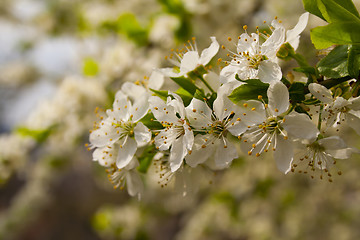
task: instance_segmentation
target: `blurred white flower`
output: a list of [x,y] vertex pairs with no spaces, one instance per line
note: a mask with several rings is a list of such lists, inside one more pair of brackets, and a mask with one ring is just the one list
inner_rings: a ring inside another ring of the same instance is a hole
[[159,69],[165,76],[172,77],[179,77],[185,75],[189,72],[193,71],[200,65],[204,66],[210,62],[212,58],[216,55],[219,49],[219,45],[215,37],[210,37],[212,42],[210,46],[202,51],[200,56],[196,44],[195,39],[193,39],[193,45],[189,40],[189,47],[186,46],[185,50],[174,53],[177,59],[175,61],[172,54],[168,59],[169,61],[179,68],[179,72],[175,72],[173,68],[163,68]]

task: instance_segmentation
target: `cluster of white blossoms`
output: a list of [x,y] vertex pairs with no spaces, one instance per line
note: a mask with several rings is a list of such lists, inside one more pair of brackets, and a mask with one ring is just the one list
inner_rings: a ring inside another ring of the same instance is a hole
[[[296,170],[313,175],[318,168],[322,179],[324,171],[331,181],[330,167],[339,159],[345,159],[358,150],[349,146],[337,135],[333,135],[331,128],[339,129],[339,123],[345,122],[360,135],[360,97],[334,96],[334,92],[322,85],[321,81],[313,81],[306,84],[287,80],[283,75],[279,62],[281,58],[278,53],[284,46],[293,51],[298,47],[300,34],[306,27],[309,13],[305,13],[299,18],[299,22],[292,30],[286,31],[280,20],[273,20],[270,27],[271,34],[261,32],[257,26],[256,33],[248,34],[244,26],[245,32],[239,36],[235,51],[229,51],[229,60],[218,74],[211,69],[211,61],[219,51],[220,46],[215,37],[211,37],[211,45],[199,54],[195,41],[191,41],[181,50],[174,51],[168,59],[176,67],[155,69],[146,83],[125,83],[115,96],[113,107],[100,115],[100,120],[91,131],[89,149],[94,149],[93,159],[103,166],[108,168],[109,178],[115,187],[123,188],[126,183],[129,194],[133,196],[140,196],[143,190],[143,184],[139,173],[145,173],[152,162],[159,167],[160,181],[163,186],[182,173],[189,174],[189,169],[221,170],[229,167],[234,159],[239,158],[238,144],[246,154],[258,157],[271,150],[278,169],[285,174]],[[181,88],[175,91],[161,90],[165,78],[173,81]],[[299,85],[301,98],[298,97]]]

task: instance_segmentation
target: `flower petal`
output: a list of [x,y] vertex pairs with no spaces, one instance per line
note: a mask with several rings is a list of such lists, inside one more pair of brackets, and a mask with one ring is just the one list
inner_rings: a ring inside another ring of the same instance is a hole
[[360,96],[355,98],[350,98],[349,100],[351,104],[349,107],[350,108],[353,110],[358,111],[360,110]]
[[142,147],[143,146],[149,142],[150,142],[151,138],[151,132],[143,123],[139,122],[135,127],[134,129],[134,133],[135,139],[137,143],[138,147]]
[[210,38],[212,42],[210,46],[202,51],[200,58],[198,63],[204,65],[204,66],[210,62],[212,58],[216,55],[219,49],[219,44],[216,39],[216,37],[210,37]]
[[195,136],[194,143],[191,153],[188,154],[185,158],[188,165],[194,168],[199,164],[201,164],[208,160],[213,153],[213,146],[210,147],[212,148],[202,147],[207,145],[207,140],[211,136],[207,135],[201,135],[199,134]]
[[297,139],[306,139],[310,140],[315,139],[320,132],[310,119],[306,114],[301,114],[296,112],[292,112],[292,113],[286,116],[285,116],[284,120],[285,120],[283,124],[282,125],[290,137]]
[[170,151],[170,155],[169,159],[171,171],[174,172],[178,170],[182,164],[183,160],[187,153],[187,150],[185,145],[184,144],[183,137],[185,136],[182,136],[177,139],[174,142]]
[[217,167],[221,168],[229,166],[231,164],[232,160],[238,157],[238,154],[236,149],[234,145],[231,143],[225,138],[224,137],[224,141],[217,141],[218,143],[215,154],[215,163]]
[[359,136],[360,134],[360,118],[359,114],[355,114],[358,112],[353,111],[349,111],[345,116],[346,121],[347,125],[351,127]]
[[159,68],[161,69],[156,69],[156,71],[158,71],[165,76],[170,77],[179,77],[183,75],[183,74],[179,72],[175,72],[174,69],[175,68]]
[[280,81],[282,77],[282,74],[280,66],[276,63],[272,62],[269,60],[265,60],[260,63],[258,73],[258,77],[262,82],[266,83],[270,83],[274,81]]
[[148,101],[149,101],[150,108],[156,119],[160,122],[166,122],[173,123],[178,121],[178,116],[177,118],[176,113],[173,106],[169,106],[160,98],[156,96],[151,96]]
[[113,109],[109,110],[106,111],[109,116],[110,117],[114,118],[117,120],[128,120],[129,116],[130,116],[129,111],[130,108],[132,104],[131,103],[127,98],[127,97],[122,91],[118,91],[115,96],[115,99],[113,105]]
[[325,87],[319,84],[315,83],[310,83],[308,87],[310,92],[319,100],[324,103],[326,103],[328,104],[333,102],[333,99],[331,91]]
[[156,90],[159,90],[162,86],[164,82],[164,75],[160,72],[156,70],[153,70],[149,78],[148,83],[148,88]]
[[276,138],[276,149],[274,152],[274,158],[276,162],[277,168],[282,172],[286,174],[291,170],[291,165],[293,158],[293,147],[292,143],[289,139],[285,140],[282,136],[277,135]]
[[100,123],[100,128],[93,131],[91,133],[89,137],[89,140],[92,146],[98,147],[102,147],[111,145],[118,140],[120,136],[116,133],[117,131],[112,124],[112,119],[108,118],[106,119]]
[[222,84],[236,81],[235,76],[239,70],[241,70],[238,66],[230,64],[222,69],[220,73],[219,80]]
[[309,13],[307,12],[305,13],[303,13],[299,18],[299,20],[295,27],[292,29],[287,31],[286,34],[286,42],[288,42],[294,49],[295,50],[298,48],[300,35],[306,27],[308,22],[309,17]]
[[277,116],[283,113],[288,110],[289,104],[289,93],[287,87],[281,82],[272,82],[269,87],[267,93],[269,101],[268,107],[269,107],[270,112],[272,115]]
[[192,126],[196,129],[200,129],[203,128],[208,127],[208,125],[212,123],[211,117],[212,115],[212,111],[205,102],[195,98],[193,98],[190,104],[185,108],[187,117]]
[[134,84],[135,83],[129,82],[125,82],[121,87],[121,92],[130,97],[132,101],[134,101],[139,98],[143,96],[146,92],[146,90],[143,86]]
[[135,122],[139,121],[141,119],[148,113],[149,107],[149,99],[148,93],[145,93],[135,101],[131,109],[130,108],[130,113],[132,116],[132,121]]
[[141,178],[137,171],[130,171],[126,174],[126,178],[127,190],[129,194],[129,195],[133,197],[137,195],[139,199],[144,190],[144,186]]
[[273,26],[275,30],[274,30],[269,38],[262,44],[261,49],[261,53],[266,56],[266,57],[272,61],[277,61],[276,54],[278,50],[285,41],[285,29],[282,24],[279,23],[275,20],[273,20],[271,25]]
[[120,146],[120,148],[118,152],[118,155],[116,160],[116,164],[119,169],[121,169],[127,166],[130,162],[134,156],[135,153],[137,149],[137,144],[135,140],[130,137],[127,137],[124,142],[122,146]]
[[190,51],[185,53],[181,61],[180,69],[180,73],[186,73],[192,71],[198,66],[199,62],[199,56],[197,51]]

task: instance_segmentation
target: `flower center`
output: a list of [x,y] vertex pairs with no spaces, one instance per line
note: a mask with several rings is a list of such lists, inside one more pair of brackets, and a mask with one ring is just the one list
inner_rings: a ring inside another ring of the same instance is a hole
[[120,134],[120,138],[122,138],[126,136],[134,137],[134,129],[136,125],[137,124],[129,121],[126,122],[122,121],[118,121],[115,123],[113,123],[113,127],[114,125],[116,130],[117,128],[117,134]]
[[257,69],[259,68],[259,66],[263,60],[266,60],[266,56],[264,56],[260,54],[255,54],[257,55],[250,57],[249,55],[247,59],[249,65],[248,65],[250,68]]

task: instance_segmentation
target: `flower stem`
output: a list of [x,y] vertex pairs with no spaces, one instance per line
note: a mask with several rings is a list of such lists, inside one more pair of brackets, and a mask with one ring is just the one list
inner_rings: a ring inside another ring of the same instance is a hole
[[216,93],[215,92],[212,88],[203,77],[202,75],[197,75],[198,79],[200,79],[205,85],[212,93]]

